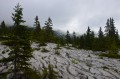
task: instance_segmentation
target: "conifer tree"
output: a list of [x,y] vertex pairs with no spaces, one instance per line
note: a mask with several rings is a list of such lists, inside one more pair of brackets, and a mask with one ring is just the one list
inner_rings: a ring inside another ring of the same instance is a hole
[[85,43],[86,45],[85,40],[86,42],[85,38],[85,34],[81,36],[80,37],[80,46],[79,44],[80,47],[78,48],[85,49],[86,49],[86,47]]
[[66,42],[67,44],[71,43],[71,38],[68,30],[67,29],[67,33],[65,37],[66,37]]
[[101,26],[98,32],[98,38],[101,39],[104,37],[103,32]]
[[76,34],[77,33],[73,32],[73,39],[72,40],[73,46],[76,46],[77,38],[76,39]]
[[41,29],[41,28],[38,16],[35,17],[35,23],[34,21],[35,25],[33,25],[37,27],[34,29],[38,32],[36,33],[39,33]]
[[32,53],[31,53],[32,51],[29,38],[29,32],[27,31],[27,27],[21,25],[21,23],[22,23],[26,22],[22,19],[22,10],[23,10],[19,4],[17,4],[17,7],[16,5],[14,9],[15,11],[16,12],[11,14],[13,15],[12,18],[14,22],[14,31],[13,35],[9,36],[8,40],[5,42],[4,43],[5,45],[6,43],[7,47],[8,45],[11,50],[9,53],[9,57],[8,58],[4,58],[0,61],[4,62],[8,62],[9,63],[10,61],[13,66],[14,67],[10,69],[10,73],[14,72],[14,74],[13,79],[17,79],[17,77],[18,79],[17,74],[21,72],[24,74],[28,73],[29,69],[30,71],[30,66],[29,66],[30,64],[28,62],[31,57],[32,57]]
[[111,52],[116,53],[118,49],[118,48],[116,40],[116,32],[117,34],[116,29],[114,25],[114,21],[113,18],[109,18],[111,19],[108,19],[105,27],[106,37],[106,41],[105,39],[106,43],[106,49],[109,50],[110,54]]
[[41,28],[38,16],[35,17],[35,21],[34,24],[35,22],[34,27],[35,25],[34,35],[32,36],[34,36],[36,40],[40,42],[40,36]]
[[91,30],[89,26],[88,27],[85,37],[85,45],[86,49],[91,49],[92,45],[91,40]]
[[0,33],[1,35],[5,35],[6,33],[6,26],[4,21],[2,21],[0,28]]
[[97,48],[94,50],[103,51],[105,50],[105,45],[104,36],[101,26],[98,32],[98,39],[96,39],[96,44],[95,48]]
[[52,25],[53,26],[51,18],[49,17],[47,21],[45,21],[45,26],[43,27],[45,31],[45,36],[46,42],[52,42],[54,39],[54,33],[52,29]]
[[110,21],[111,20],[107,19],[106,26],[105,25],[105,30],[106,36],[109,36],[110,32]]

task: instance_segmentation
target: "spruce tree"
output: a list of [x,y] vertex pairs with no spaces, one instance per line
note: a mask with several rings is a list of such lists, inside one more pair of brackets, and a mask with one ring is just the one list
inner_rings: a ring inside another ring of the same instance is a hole
[[77,40],[76,41],[77,37],[76,39],[76,34],[77,33],[73,32],[73,36],[72,41],[73,46],[74,46],[78,45],[76,44]]
[[22,23],[26,22],[22,19],[22,10],[23,10],[19,4],[17,4],[17,7],[16,5],[14,9],[15,11],[16,12],[11,14],[13,15],[12,18],[14,22],[14,30],[13,28],[14,32],[13,35],[9,36],[8,40],[5,42],[3,43],[8,46],[9,46],[9,47],[11,51],[9,52],[9,56],[8,58],[4,58],[1,60],[4,64],[4,62],[12,63],[10,64],[14,66],[10,69],[9,73],[13,73],[12,72],[14,73],[13,79],[17,79],[18,78],[17,74],[21,72],[24,74],[28,73],[28,72],[30,69],[30,64],[28,62],[31,57],[32,57],[32,53],[31,53],[32,51],[30,43],[29,34],[28,30],[27,32],[27,27],[21,25],[21,23]]
[[101,39],[104,37],[103,32],[101,26],[98,32],[98,38]]
[[35,25],[34,35],[33,35],[35,40],[40,42],[40,36],[41,28],[38,16],[35,17],[34,27]]
[[54,38],[54,33],[52,29],[53,24],[51,19],[50,16],[46,22],[45,20],[45,26],[43,27],[45,31],[45,36],[46,42],[53,42]]
[[117,53],[118,49],[118,48],[117,44],[118,46],[116,39],[116,35],[117,31],[116,33],[116,27],[114,26],[114,22],[113,18],[109,18],[107,21],[105,28],[106,35],[105,39],[106,38],[105,42],[106,40],[106,49],[109,50],[110,54],[112,52],[113,53]]
[[96,41],[96,50],[100,51],[104,51],[105,49],[105,45],[104,36],[101,26],[98,32],[98,39]]
[[91,30],[89,26],[88,27],[85,37],[85,45],[86,49],[91,49],[92,45],[91,40]]
[[80,43],[79,48],[84,49],[86,49],[86,45],[85,40],[86,42],[85,37],[87,35],[83,34],[85,35],[80,36],[80,41],[79,39]]
[[3,37],[6,33],[6,26],[4,21],[2,21],[0,28],[0,33]]
[[71,43],[71,38],[68,30],[67,29],[67,33],[65,37],[66,37],[66,41],[67,45]]

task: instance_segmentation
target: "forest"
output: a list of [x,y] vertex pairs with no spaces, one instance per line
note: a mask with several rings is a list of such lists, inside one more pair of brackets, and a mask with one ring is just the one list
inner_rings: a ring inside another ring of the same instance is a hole
[[[66,34],[61,35],[56,31],[52,29],[55,28],[51,26],[53,26],[52,20],[49,16],[48,19],[44,22],[44,26],[41,26],[39,19],[39,16],[35,16],[34,23],[33,21],[34,26],[32,27],[30,27],[23,24],[27,21],[23,20],[23,12],[22,14],[23,9],[20,4],[17,4],[13,10],[14,11],[11,16],[14,23],[12,26],[6,25],[6,22],[4,21],[1,22],[0,27],[0,43],[10,48],[9,54],[8,58],[3,57],[5,58],[0,59],[0,66],[2,67],[3,64],[9,63],[10,67],[7,72],[1,73],[0,71],[0,79],[7,79],[6,76],[7,78],[8,74],[12,76],[12,78],[8,78],[9,79],[58,79],[58,72],[54,71],[54,70],[53,66],[49,63],[48,68],[44,68],[43,70],[43,74],[41,74],[36,70],[32,69],[28,61],[32,58],[33,58],[32,53],[34,51],[31,46],[32,43],[34,42],[38,44],[38,46],[46,46],[47,43],[54,43],[58,45],[57,47],[59,50],[59,47],[63,46],[74,47],[74,48],[82,50],[82,49],[87,50],[97,51],[106,52],[99,55],[105,57],[111,58],[120,59],[119,51],[120,47],[120,40],[118,30],[115,26],[115,22],[113,18],[111,17],[106,20],[106,26],[103,27],[105,28],[104,32],[100,26],[97,34],[92,30],[91,29],[89,25],[87,29],[86,28],[86,33],[77,35],[74,31],[71,35],[67,29]],[[1,53],[6,53],[6,50],[5,50]],[[43,51],[48,51],[45,49],[43,49]]]

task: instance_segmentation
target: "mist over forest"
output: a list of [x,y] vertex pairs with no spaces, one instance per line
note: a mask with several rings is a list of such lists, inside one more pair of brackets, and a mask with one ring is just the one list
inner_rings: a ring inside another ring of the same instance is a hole
[[[0,79],[120,79],[120,44],[119,25],[120,19],[119,21],[118,15],[119,15],[117,11],[114,12],[115,6],[117,10],[117,8],[115,5],[120,3],[113,2],[114,8],[110,8],[114,11],[112,13],[111,10],[106,11],[108,9],[102,9],[104,6],[98,9],[101,10],[105,10],[107,13],[97,13],[97,17],[93,16],[92,11],[95,15],[98,10],[93,6],[97,6],[98,3],[102,4],[103,0],[99,1],[94,0],[87,3],[81,0],[85,4],[83,5],[90,4],[86,7],[79,6],[79,1],[74,2],[70,0],[69,4],[64,4],[59,8],[52,5],[58,6],[58,2],[54,1],[49,4],[41,10],[40,16],[36,13],[39,12],[38,7],[33,7],[38,5],[37,0],[33,1],[34,6],[29,10],[28,9],[28,4],[24,5],[27,1],[21,1],[15,5],[12,9],[8,9],[9,13],[3,13],[6,11],[5,8],[0,9],[3,10],[0,15],[1,15],[0,22],[1,20],[0,29]],[[78,16],[77,11],[81,16],[83,13],[80,14],[76,8],[82,7],[83,11],[87,12],[86,9],[90,6],[92,8],[89,15],[86,14],[86,17]],[[43,9],[48,9],[47,13],[42,13],[42,11],[47,11]],[[112,4],[113,0],[110,0],[109,5]],[[70,10],[69,8],[71,4],[73,6]],[[106,0],[103,5],[109,1]],[[6,5],[0,3],[3,7]],[[93,20],[98,17],[99,20]],[[61,1],[60,4],[61,4],[65,1]],[[64,10],[63,7],[67,7]],[[5,1],[0,1],[3,3]],[[23,11],[28,11],[27,13]],[[32,1],[29,2],[32,4]],[[93,3],[95,5],[91,5]],[[11,15],[9,15],[10,13],[11,11]],[[76,7],[75,5],[76,2]]]

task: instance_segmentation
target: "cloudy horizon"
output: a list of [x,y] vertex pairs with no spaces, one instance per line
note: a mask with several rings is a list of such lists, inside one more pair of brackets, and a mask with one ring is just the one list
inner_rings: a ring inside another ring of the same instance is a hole
[[52,17],[51,18],[53,22],[53,29],[58,30],[67,31],[68,29],[71,33],[74,31],[78,33],[85,33],[88,26],[90,26],[91,30],[93,30],[96,32],[98,31],[100,26],[104,29],[104,27],[108,18],[113,17],[115,21],[115,25],[116,27],[119,31],[120,32],[120,12],[120,8],[119,10],[120,5],[120,1],[116,0],[73,0],[75,1],[71,0],[34,0],[5,0],[3,1],[4,0],[0,1],[0,22],[2,22],[4,20],[6,24],[13,24],[12,18],[11,17],[14,12],[13,8],[15,7],[17,3],[21,3],[20,4],[23,9],[23,18],[26,22],[25,25],[33,26],[34,22],[35,15],[36,16],[38,16],[42,27],[43,25],[44,27],[44,22],[46,21],[48,17]]

